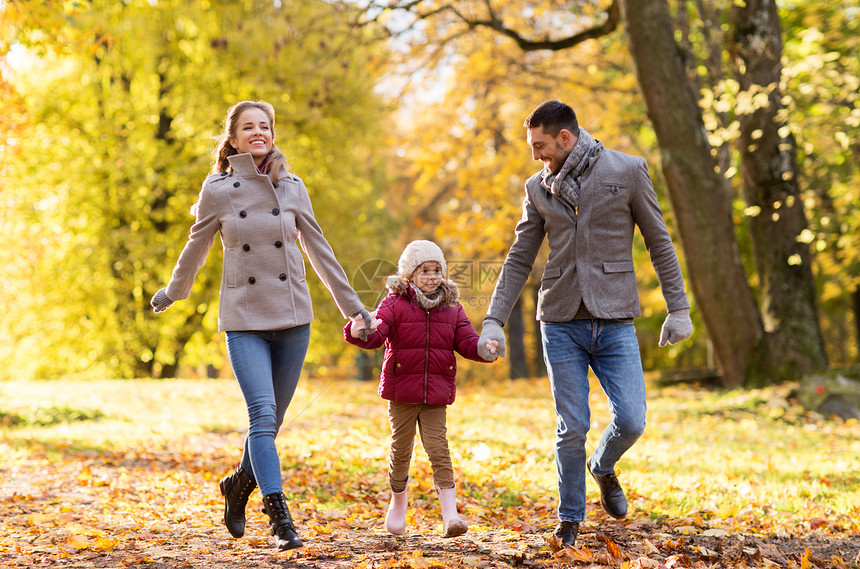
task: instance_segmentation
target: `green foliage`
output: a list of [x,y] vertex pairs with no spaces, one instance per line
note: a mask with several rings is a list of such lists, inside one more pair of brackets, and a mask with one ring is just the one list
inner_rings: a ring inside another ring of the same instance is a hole
[[[860,199],[860,151],[855,141],[860,137],[860,84],[858,80],[858,21],[855,3],[844,0],[813,1],[801,0],[780,5],[779,13],[784,45],[782,83],[778,86],[783,95],[784,111],[777,118],[785,123],[779,133],[782,137],[793,138],[798,147],[795,174],[798,178],[809,228],[794,238],[814,252],[813,268],[817,280],[819,317],[829,357],[833,363],[856,361],[859,352],[850,298],[860,287],[858,216],[856,205]],[[760,285],[753,261],[747,219],[762,214],[762,208],[745,202],[739,195],[742,179],[737,153],[730,150],[740,135],[739,117],[767,104],[767,95],[775,86],[753,85],[744,91],[736,80],[726,76],[726,39],[731,2],[698,3],[695,9],[690,3],[678,2],[678,13],[690,12],[683,44],[688,49],[701,89],[700,103],[709,137],[722,171],[738,192],[734,213],[742,261],[754,290],[760,295]],[[788,263],[800,262],[796,255]],[[773,204],[776,211],[784,204]]]
[[850,294],[860,291],[860,214],[857,206],[860,201],[860,60],[860,20],[855,3],[847,0],[829,0],[821,2],[801,2],[781,11],[786,37],[785,83],[788,96],[787,112],[793,135],[797,141],[800,179],[805,190],[804,199],[810,215],[809,231],[797,237],[816,252],[816,272],[819,284],[823,331],[828,344],[831,359],[836,363],[857,361],[860,340],[852,332]]
[[0,411],[0,425],[7,428],[11,427],[18,428],[30,426],[35,427],[48,427],[60,424],[89,421],[97,421],[107,416],[99,410],[88,410],[56,405],[47,408],[41,407],[10,412]]
[[[86,10],[65,11],[66,4],[51,4],[68,22],[57,41],[25,19],[17,27],[17,39],[31,57],[10,75],[32,123],[18,133],[15,159],[3,174],[2,261],[5,267],[1,290],[14,300],[0,318],[0,357],[15,362],[2,375],[17,377],[45,377],[81,373],[123,377],[176,375],[177,370],[224,365],[223,340],[215,337],[221,248],[215,246],[188,299],[157,318],[149,310],[149,297],[166,282],[193,220],[188,212],[209,169],[212,142],[230,105],[241,99],[264,99],[275,105],[277,142],[290,161],[292,170],[307,182],[320,223],[340,258],[354,260],[374,256],[386,233],[370,227],[388,227],[386,209],[374,198],[383,179],[384,152],[378,152],[387,111],[374,92],[376,53],[360,32],[331,34],[332,22],[347,17],[320,0],[292,2],[178,0],[118,2],[104,0],[91,3]],[[310,279],[321,336],[329,341],[314,342],[315,349],[343,350],[339,329],[344,322],[322,284]]]

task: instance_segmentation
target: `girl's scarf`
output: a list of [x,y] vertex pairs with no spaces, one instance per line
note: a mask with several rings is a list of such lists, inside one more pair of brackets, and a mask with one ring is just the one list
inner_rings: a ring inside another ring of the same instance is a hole
[[443,296],[438,289],[430,293],[425,293],[413,283],[408,284],[415,294],[415,299],[420,306],[426,310],[430,310],[438,305],[441,301]]

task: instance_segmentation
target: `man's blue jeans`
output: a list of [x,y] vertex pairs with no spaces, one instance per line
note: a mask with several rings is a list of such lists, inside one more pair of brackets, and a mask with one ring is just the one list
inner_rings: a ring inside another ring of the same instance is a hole
[[616,463],[644,432],[646,407],[644,378],[635,328],[632,320],[611,320],[589,319],[559,323],[541,322],[543,348],[556,409],[557,425],[555,450],[559,495],[558,518],[563,521],[582,521],[585,515],[586,495],[585,477],[586,469],[586,437],[590,423],[588,367],[592,368],[607,396],[611,419],[591,457],[591,464],[594,474],[603,475],[612,473]]
[[287,408],[295,392],[309,343],[310,335],[310,325],[302,325],[293,328],[271,331],[228,331],[226,337],[229,359],[245,400],[249,418],[249,430],[245,438],[241,466],[250,477],[256,481],[263,496],[283,491],[280,463],[275,444],[275,438],[281,426]]

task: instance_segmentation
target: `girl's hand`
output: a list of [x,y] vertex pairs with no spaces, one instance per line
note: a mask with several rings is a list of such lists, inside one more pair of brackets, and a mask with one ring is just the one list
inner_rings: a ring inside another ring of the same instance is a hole
[[498,346],[499,344],[497,340],[487,340],[485,346],[487,351],[491,354],[496,354],[498,350]]
[[[354,338],[360,338],[365,340],[370,333],[374,332],[380,321],[375,318],[376,311],[369,313],[365,310],[363,310],[351,318],[352,324],[350,328],[350,335]],[[367,322],[370,321],[370,326],[368,327]]]

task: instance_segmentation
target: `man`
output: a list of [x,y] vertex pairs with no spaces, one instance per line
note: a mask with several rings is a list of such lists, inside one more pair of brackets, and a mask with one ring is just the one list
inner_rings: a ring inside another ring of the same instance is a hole
[[[589,471],[600,487],[602,508],[617,520],[627,516],[627,500],[614,472],[615,464],[644,431],[646,405],[643,373],[633,318],[641,315],[632,256],[634,226],[638,226],[654,266],[668,310],[659,341],[660,347],[690,338],[693,331],[683,277],[644,159],[607,149],[579,125],[572,107],[558,101],[548,101],[538,106],[524,122],[533,158],[544,162],[544,168],[526,181],[522,217],[515,229],[516,238],[507,255],[484,320],[479,347],[494,339],[499,343],[498,355],[505,356],[503,327],[526,282],[545,236],[551,249],[543,274],[537,305],[544,351],[557,417],[555,453],[559,492],[558,525],[554,532],[563,546],[573,546],[586,511],[585,469]],[[586,462],[585,442],[590,423],[588,369],[590,365],[608,398],[611,419],[590,459]]]

